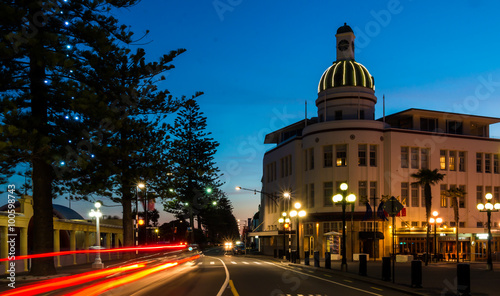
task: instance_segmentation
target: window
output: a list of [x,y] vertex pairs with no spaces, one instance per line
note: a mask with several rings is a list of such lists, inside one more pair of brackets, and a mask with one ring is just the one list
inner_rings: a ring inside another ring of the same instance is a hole
[[429,149],[425,148],[422,148],[421,151],[421,169],[428,169],[429,167]]
[[333,199],[332,201],[333,193],[333,182],[324,182],[323,185],[324,196],[323,197],[324,202],[324,206],[332,206],[333,204]]
[[495,175],[496,174],[500,173],[500,169],[499,156],[498,154],[494,154],[493,156],[494,160],[493,166],[494,170]]
[[419,188],[420,188],[418,184],[411,184],[411,206],[414,207],[418,207],[419,205]]
[[307,184],[305,185],[306,195],[306,207],[309,208],[313,208],[315,204],[314,187],[314,183],[310,183],[312,184]]
[[359,202],[358,203],[359,205],[363,205],[368,201],[367,186],[367,181],[359,181],[358,184],[358,198]]
[[461,228],[465,228],[465,224],[466,226],[465,222],[459,222],[459,227]]
[[450,221],[450,227],[455,227],[456,225],[457,224],[453,221]]
[[365,115],[364,110],[360,110],[360,119],[365,119]]
[[285,170],[284,158],[282,158],[281,160],[280,158],[281,168],[281,178],[285,177],[284,176]]
[[425,207],[425,193],[424,186],[422,186],[420,187],[421,195],[421,207]]
[[402,182],[401,185],[401,203],[404,205],[402,206],[406,206],[410,203],[408,203],[409,191],[409,183],[407,182]]
[[[373,181],[371,181],[370,184],[370,192],[369,194],[370,200],[375,200],[376,195],[377,191],[377,182]],[[374,210],[376,209],[371,209]]]
[[309,169],[314,169],[314,148],[310,148],[309,151]]
[[491,173],[491,154],[486,154],[486,153],[484,154],[485,160],[485,173]]
[[428,131],[432,132],[436,131],[437,125],[437,119],[435,118],[427,118],[423,117],[421,118],[420,119],[420,130],[424,131]]
[[483,226],[483,222],[482,221],[478,221],[476,226],[478,227],[476,228],[482,228]]
[[313,223],[304,223],[304,235],[308,236],[312,236],[313,235],[313,231],[314,227],[313,228]]
[[440,197],[441,203],[440,201],[441,208],[445,208],[448,207],[448,196],[446,195],[447,185],[445,184],[441,184],[440,187]]
[[308,208],[309,206],[309,191],[308,184],[305,184],[304,187],[305,204],[305,206],[304,204],[305,208]]
[[366,157],[367,159],[367,145],[365,144],[359,144],[358,147],[358,166],[366,166],[367,164]]
[[480,173],[481,171],[482,173],[482,153],[476,153],[476,171]]
[[427,222],[426,221],[422,221],[421,224],[422,227],[427,227]]
[[370,166],[372,167],[376,167],[377,165],[377,161],[376,157],[377,151],[377,146],[375,145],[370,145]]
[[340,110],[336,111],[335,112],[335,120],[340,120],[344,119],[342,117],[342,111]]
[[476,199],[477,203],[482,203],[483,193],[483,187],[481,186],[477,186],[476,193]]
[[496,186],[494,188],[493,196],[493,200],[490,202],[493,204],[500,202],[500,187]]
[[271,163],[266,166],[267,180],[268,183],[273,181],[276,180],[276,162],[272,162],[274,163]]
[[458,121],[447,120],[447,133],[454,134],[461,134],[463,133],[462,122]]
[[449,151],[449,170],[451,171],[455,171],[456,169],[456,151]]
[[411,148],[411,168],[414,169],[418,169],[419,167],[419,161],[418,148]]
[[465,172],[465,162],[466,164],[465,157],[465,152],[463,151],[459,151],[458,156],[459,154],[459,171],[464,172]]
[[336,166],[339,167],[343,167],[347,166],[346,160],[347,156],[347,145],[343,144],[345,145],[336,145]]
[[401,168],[408,168],[409,162],[409,160],[408,147],[401,147]]
[[333,161],[333,154],[332,147],[330,144],[329,146],[325,146],[323,147],[324,163],[324,167],[332,167]]
[[446,170],[447,165],[446,164],[446,150],[440,150],[440,169],[442,170]]
[[[459,208],[465,208],[466,193],[465,195],[460,197],[458,201],[459,203]],[[465,187],[465,185],[459,185],[459,189],[460,188],[465,192],[466,192]]]
[[411,227],[418,227],[418,221],[411,221]]

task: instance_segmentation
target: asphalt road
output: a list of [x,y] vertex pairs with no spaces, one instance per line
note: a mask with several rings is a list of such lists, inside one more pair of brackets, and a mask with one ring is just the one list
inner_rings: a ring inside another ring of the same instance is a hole
[[[120,272],[82,283],[77,286],[69,286],[60,290],[42,294],[46,295],[64,295],[68,294],[80,296],[103,295],[138,295],[223,296],[306,296],[361,295],[405,295],[400,291],[395,291],[385,287],[363,282],[329,273],[324,270],[297,266],[291,266],[269,258],[227,254],[221,249],[213,249],[205,252],[199,259],[164,268],[165,264],[173,263],[172,255],[150,258],[146,266],[148,270],[159,269],[149,273],[146,269]],[[142,276],[130,277],[142,274]]]

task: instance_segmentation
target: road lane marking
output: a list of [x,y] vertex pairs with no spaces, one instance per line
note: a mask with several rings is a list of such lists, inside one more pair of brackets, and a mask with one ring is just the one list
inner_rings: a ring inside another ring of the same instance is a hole
[[250,264],[247,262],[241,262],[244,264]]
[[211,265],[215,264],[215,262],[211,261],[210,263]]
[[225,264],[222,259],[214,257],[210,257],[219,260],[222,264],[225,270],[226,276],[226,278],[222,286],[217,295],[218,296],[222,296],[223,293],[227,287],[229,283],[229,272]]
[[253,262],[256,264],[261,265],[261,263],[257,262]]
[[231,289],[231,293],[232,292],[234,296],[239,296],[238,292],[237,292],[236,288],[235,288],[232,280],[230,280],[229,283]]
[[238,264],[234,261],[231,261],[232,264]]
[[380,290],[378,291],[382,291],[384,290],[376,287],[370,287],[373,289]]
[[351,283],[354,281],[344,279],[344,281]]
[[322,274],[327,277],[331,277],[333,276],[326,274]]
[[355,290],[360,291],[364,293],[373,295],[378,296],[382,296],[384,295],[374,293],[374,292],[369,291],[358,288],[344,284],[327,279],[310,274],[309,274],[302,272],[289,268],[281,266],[271,263],[273,265],[277,267],[282,269],[289,270],[296,273],[303,274],[307,276],[315,278],[328,282],[341,286]]

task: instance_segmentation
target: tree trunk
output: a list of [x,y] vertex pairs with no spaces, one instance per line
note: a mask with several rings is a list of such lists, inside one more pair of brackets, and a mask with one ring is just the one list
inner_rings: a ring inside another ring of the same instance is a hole
[[430,184],[426,183],[424,186],[425,205],[426,209],[426,215],[427,223],[426,221],[427,226],[426,239],[426,251],[425,266],[427,266],[429,261],[430,250],[430,239],[429,241],[430,234],[429,221],[431,212],[432,202],[432,198]]
[[[122,218],[123,236],[123,245],[126,247],[130,247],[135,246],[135,237],[133,221],[134,218],[132,216],[131,207],[133,195],[130,191],[130,187],[123,185],[127,183],[122,183],[121,189],[122,197],[121,204],[122,202],[123,220]],[[124,258],[128,259],[132,257],[132,252],[127,252],[124,254]]]
[[[45,73],[45,68],[43,59],[37,55],[43,53],[43,48],[39,48],[35,45],[30,55],[30,69],[29,74],[30,82],[31,104],[33,131],[36,131],[33,141],[33,171],[32,175],[33,183],[33,209],[34,213],[33,218],[33,253],[36,254],[54,252],[53,214],[52,199],[52,184],[54,176],[52,167],[50,165],[50,146],[44,140],[49,136],[47,122],[48,119],[47,92],[44,85]],[[53,257],[47,257],[45,258],[33,259],[31,271],[32,275],[45,275],[56,274]]]

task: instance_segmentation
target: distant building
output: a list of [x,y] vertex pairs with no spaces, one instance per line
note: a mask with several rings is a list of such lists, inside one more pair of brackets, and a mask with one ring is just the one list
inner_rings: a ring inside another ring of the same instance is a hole
[[[374,80],[369,71],[354,59],[354,32],[345,24],[337,30],[336,39],[337,59],[320,77],[316,102],[317,116],[300,121],[266,135],[264,143],[277,145],[266,153],[263,160],[263,178],[261,202],[261,215],[263,222],[261,230],[251,234],[260,238],[263,253],[270,254],[283,248],[282,226],[278,221],[282,211],[289,211],[294,201],[300,201],[307,214],[300,222],[300,245],[301,255],[305,251],[338,252],[338,233],[342,230],[341,207],[333,203],[332,196],[340,191],[339,186],[343,181],[349,185],[348,192],[357,196],[353,211],[349,205],[347,215],[347,258],[351,259],[354,253],[367,253],[378,258],[391,254],[391,221],[385,222],[376,215],[380,202],[394,195],[405,207],[396,221],[397,252],[414,254],[425,253],[426,214],[423,188],[411,183],[417,181],[410,175],[421,169],[437,169],[446,176],[443,181],[432,187],[432,211],[437,210],[443,221],[437,230],[440,253],[450,255],[456,251],[454,214],[451,201],[443,192],[449,188],[462,187],[468,194],[459,202],[459,222],[460,252],[463,258],[475,260],[485,259],[486,247],[486,214],[476,210],[476,203],[485,201],[484,197],[487,192],[494,194],[494,202],[500,202],[500,140],[489,137],[489,125],[500,122],[498,118],[416,109],[410,109],[378,119],[374,118],[376,101]],[[493,251],[500,251],[499,214],[493,212]],[[291,192],[291,200],[283,197],[285,191]],[[297,230],[296,220],[292,219],[292,230]],[[367,201],[373,212],[367,216]],[[291,240],[295,250],[296,237]]]

